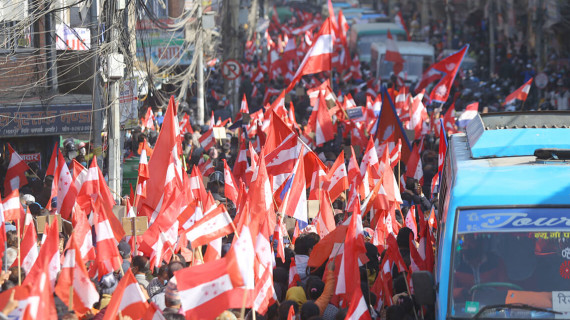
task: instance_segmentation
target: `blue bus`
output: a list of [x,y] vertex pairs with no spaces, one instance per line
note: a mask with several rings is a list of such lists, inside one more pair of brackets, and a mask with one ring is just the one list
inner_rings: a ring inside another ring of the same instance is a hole
[[570,302],[570,112],[536,112],[532,113],[500,113],[479,115],[468,124],[465,132],[450,137],[439,193],[438,219],[440,223],[436,243],[436,262],[433,279],[429,273],[413,274],[414,287],[422,304],[434,303],[435,319],[495,318],[540,319],[570,318]]

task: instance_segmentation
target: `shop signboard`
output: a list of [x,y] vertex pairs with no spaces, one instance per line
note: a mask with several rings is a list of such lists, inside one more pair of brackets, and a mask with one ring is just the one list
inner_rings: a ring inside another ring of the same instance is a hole
[[77,104],[75,105],[37,106],[6,106],[0,107],[0,136],[7,137],[41,136],[71,134],[80,133],[89,133],[91,126],[92,105]]

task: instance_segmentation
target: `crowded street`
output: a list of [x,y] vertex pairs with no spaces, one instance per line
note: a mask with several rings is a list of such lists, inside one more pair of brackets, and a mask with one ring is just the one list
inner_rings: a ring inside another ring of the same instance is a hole
[[481,318],[570,319],[570,45],[565,39],[570,28],[570,2],[545,0],[298,0],[185,0],[0,0],[0,149],[0,319],[118,319],[315,320],[344,319],[421,320]]

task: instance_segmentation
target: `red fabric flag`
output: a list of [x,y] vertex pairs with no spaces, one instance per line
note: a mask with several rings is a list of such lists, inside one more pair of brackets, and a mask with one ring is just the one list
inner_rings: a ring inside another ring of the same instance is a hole
[[333,33],[333,27],[331,17],[329,17],[324,22],[311,47],[305,56],[291,82],[285,91],[289,91],[293,88],[303,75],[312,74],[331,70],[331,59],[333,52],[333,42],[334,38]]
[[114,291],[105,313],[103,320],[122,319],[122,316],[128,316],[134,319],[139,319],[145,315],[148,307],[148,304],[144,295],[130,268],[128,269]]
[[367,305],[361,290],[360,285],[358,285],[350,300],[349,307],[347,314],[345,319],[350,320],[370,320],[371,318]]
[[173,97],[171,97],[166,112],[160,133],[157,140],[153,153],[148,163],[148,167],[153,169],[149,171],[149,178],[147,182],[147,197],[137,204],[137,210],[141,215],[152,216],[154,211],[159,212],[161,207],[167,181],[167,173],[172,156],[173,150],[177,150],[180,143],[179,136],[178,122],[176,118],[176,105]]
[[85,261],[95,260],[96,256],[95,249],[93,243],[92,231],[86,215],[79,205],[75,204],[75,213],[73,216],[73,233],[70,239],[73,238],[76,242],[80,250],[81,258]]
[[44,264],[41,269],[39,269],[36,281],[29,283],[30,291],[25,310],[22,319],[25,320],[33,320],[45,318],[52,319],[57,319],[57,313],[53,296],[53,290],[50,284],[50,278],[48,268],[48,264]]
[[57,142],[54,146],[53,150],[50,157],[50,161],[46,170],[45,176],[51,175],[54,176],[55,174],[55,168],[57,167],[59,148],[58,149],[58,144]]
[[331,118],[324,95],[321,94],[319,100],[319,105],[316,111],[316,118],[314,130],[315,134],[315,139],[317,146],[322,146],[326,142],[334,139],[335,131]]
[[94,285],[91,281],[87,272],[84,261],[81,257],[81,251],[72,235],[69,242],[69,245],[64,258],[61,272],[59,276],[57,284],[55,288],[55,292],[64,303],[69,306],[71,289],[73,293],[73,309],[77,314],[81,316],[87,313],[95,303],[99,301],[99,295]]
[[[26,215],[25,222],[23,237],[20,244],[21,266],[27,274],[29,273],[36,261],[38,257],[37,237],[36,230],[33,219],[31,214],[27,213]],[[19,261],[15,260],[11,267],[17,266]]]
[[227,199],[231,200],[232,202],[236,203],[238,198],[238,193],[236,181],[234,178],[232,173],[225,159],[223,160],[224,164],[224,176],[225,188],[224,192]]
[[407,161],[410,155],[411,146],[405,133],[402,125],[396,113],[394,105],[391,98],[384,87],[382,89],[383,100],[381,112],[379,116],[378,127],[376,131],[376,139],[380,143],[382,143],[389,139],[393,134],[393,142],[400,138],[402,141],[402,160]]
[[397,43],[388,29],[387,35],[385,60],[388,61],[393,62],[393,72],[397,77],[403,69],[403,64],[405,61],[400,54]]
[[51,289],[53,291],[58,274],[61,267],[59,248],[59,237],[58,220],[55,218],[51,225],[46,224],[45,228],[43,241],[36,261],[32,268],[26,275],[23,284],[32,284],[39,280],[42,272],[42,270],[47,270]]
[[445,131],[451,134],[457,133],[455,117],[454,118],[455,106],[455,100],[454,102],[448,109],[443,118],[443,120]]
[[306,184],[303,154],[304,147],[302,147],[295,165],[291,174],[285,185],[283,192],[285,195],[279,210],[284,214],[306,223],[308,223],[307,208]]
[[292,256],[289,270],[289,283],[288,288],[295,287],[293,286],[298,286],[301,281],[299,274],[298,274],[294,256],[293,258]]
[[109,214],[102,204],[99,198],[93,203],[94,213],[94,226],[96,237],[96,246],[97,250],[96,258],[96,262],[98,273],[98,279],[107,274],[120,269],[122,260],[117,247],[117,243],[110,223],[108,217],[110,215],[114,215],[111,211]]
[[335,223],[332,205],[327,191],[321,189],[319,194],[320,204],[320,209],[314,223],[318,233],[321,239],[332,231],[336,228]]
[[438,102],[445,102],[447,99],[451,90],[451,87],[464,57],[470,45],[465,45],[461,50],[433,65],[430,69],[432,68],[436,70],[444,73],[444,75],[441,79],[432,90],[430,94],[430,100]]
[[247,157],[247,147],[244,139],[242,137],[240,144],[240,149],[237,156],[233,169],[234,177],[238,180],[246,181],[245,180],[245,173],[248,166]]
[[[23,221],[25,214],[24,209],[21,204],[20,200],[19,189],[15,189],[9,193],[5,193],[6,197],[4,199],[2,203],[4,215],[6,221],[14,221],[19,220]],[[22,233],[22,231],[19,232]]]
[[175,273],[174,281],[176,281],[181,303],[181,310],[185,315],[187,319],[215,319],[222,311],[232,308],[241,308],[243,305],[243,295],[247,294],[245,306],[251,306],[251,297],[249,293],[241,288],[235,288],[232,284],[231,275],[228,271],[228,262],[226,258],[222,258],[205,264],[194,266],[191,268],[185,268]]
[[[73,178],[61,153],[58,153],[58,158],[56,170],[53,181],[51,196],[52,198],[57,197],[57,212],[61,214],[63,219],[70,220],[72,210],[77,196],[77,192],[75,184],[73,182]],[[92,162],[96,163],[96,159]]]
[[15,152],[11,145],[8,142],[7,146],[9,151],[10,157],[9,163],[4,180],[4,194],[9,193],[16,189],[20,188],[28,183],[25,173],[30,169],[26,162],[21,158],[17,152]]
[[[353,213],[350,219],[350,223],[346,233],[344,251],[341,262],[335,294],[345,294],[351,299],[360,287],[360,275],[358,263],[359,256],[366,253],[366,249],[364,243],[362,221],[362,216],[360,212],[360,204],[355,202],[353,209],[352,208]],[[360,261],[364,263],[368,261]]]
[[186,238],[190,241],[193,248],[197,248],[210,242],[218,238],[220,238],[234,231],[233,223],[224,205],[220,204],[217,208],[209,212],[186,231]]
[[326,178],[326,182],[323,186],[328,192],[330,196],[330,200],[333,201],[337,199],[349,186],[348,181],[348,177],[344,157],[344,150],[342,150],[340,154],[335,161],[331,168],[327,174]]
[[518,99],[518,100],[522,100],[524,102],[527,98],[534,78],[530,78],[527,82],[510,94],[506,97],[504,102],[503,105],[506,105],[511,103]]

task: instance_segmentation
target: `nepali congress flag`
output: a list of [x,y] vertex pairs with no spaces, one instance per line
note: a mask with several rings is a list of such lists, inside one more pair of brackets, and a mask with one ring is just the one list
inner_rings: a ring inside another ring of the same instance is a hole
[[458,127],[463,128],[467,127],[468,122],[475,118],[478,112],[479,104],[478,102],[475,102],[468,105],[465,110],[459,117],[457,121],[457,123]]
[[432,90],[429,98],[433,101],[441,102],[445,102],[448,98],[450,90],[460,66],[467,51],[470,45],[465,45],[461,50],[455,53],[435,64],[433,68],[437,69],[445,74]]
[[528,94],[530,90],[533,79],[534,78],[530,78],[527,82],[513,92],[507,96],[503,105],[506,105],[512,103],[516,100],[521,100],[524,102],[528,96]]

